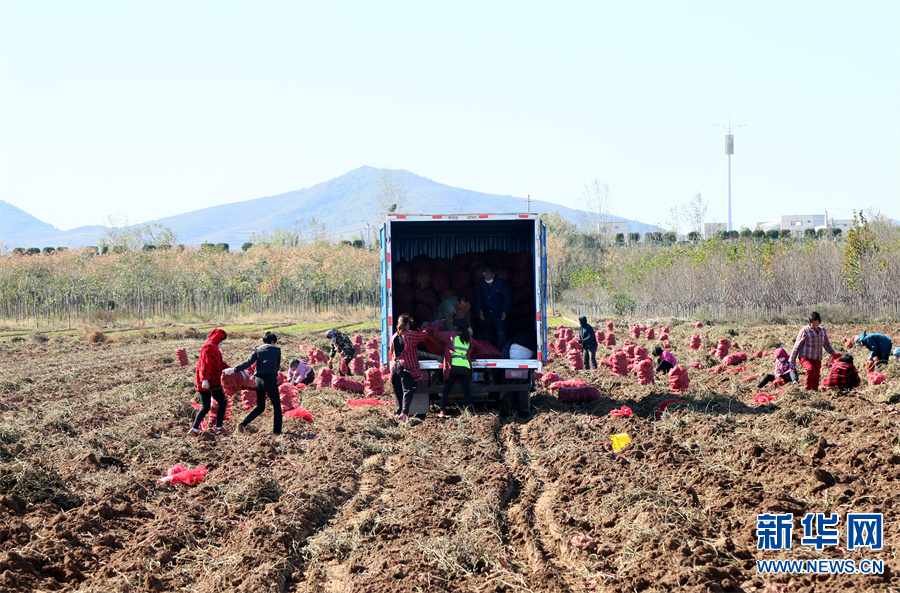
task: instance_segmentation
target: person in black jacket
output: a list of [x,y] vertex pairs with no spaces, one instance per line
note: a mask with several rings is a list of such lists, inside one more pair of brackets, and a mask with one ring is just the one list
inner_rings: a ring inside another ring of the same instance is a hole
[[587,318],[582,315],[579,319],[580,326],[577,341],[583,345],[583,360],[585,369],[597,369],[596,353],[598,345],[594,329],[591,325],[587,323]]
[[264,411],[266,396],[272,401],[274,417],[273,434],[277,435],[281,434],[282,426],[282,413],[278,383],[278,374],[281,363],[281,350],[274,345],[277,341],[277,336],[271,332],[266,332],[263,338],[263,344],[255,348],[248,359],[231,369],[226,369],[225,373],[229,375],[236,371],[241,371],[256,363],[254,375],[256,380],[257,405],[250,413],[238,426],[238,431],[242,432],[257,417]]

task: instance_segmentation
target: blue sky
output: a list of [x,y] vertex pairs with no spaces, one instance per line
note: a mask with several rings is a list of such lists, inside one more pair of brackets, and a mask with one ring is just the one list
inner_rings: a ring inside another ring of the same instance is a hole
[[665,224],[668,210],[700,191],[709,204],[709,221],[726,221],[727,169],[722,124],[736,124],[732,176],[733,222],[735,229],[789,214],[823,213],[849,219],[852,210],[873,208],[900,220],[900,2],[451,2],[20,2],[1,0],[0,5],[0,198],[62,229],[106,222],[110,215],[141,222],[202,208],[305,188],[365,165],[402,169],[465,189],[540,199],[578,208],[585,186],[596,178],[609,185],[612,215]]

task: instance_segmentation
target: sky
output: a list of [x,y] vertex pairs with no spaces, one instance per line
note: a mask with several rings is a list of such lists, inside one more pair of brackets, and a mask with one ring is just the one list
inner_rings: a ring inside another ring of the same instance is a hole
[[728,166],[723,137],[730,122],[735,139],[731,167],[732,223],[735,229],[791,214],[824,214],[840,219],[869,208],[900,220],[900,2],[251,2],[61,2],[0,0],[0,198],[63,230],[115,220],[138,223],[208,207],[306,188],[365,165],[405,170],[454,187],[582,207],[586,186],[597,180],[609,187],[608,215],[664,225],[697,191],[708,203],[708,222],[727,222]]

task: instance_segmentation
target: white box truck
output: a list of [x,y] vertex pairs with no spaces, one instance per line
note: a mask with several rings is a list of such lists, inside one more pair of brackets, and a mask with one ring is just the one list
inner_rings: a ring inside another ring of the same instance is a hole
[[[507,344],[497,344],[500,356],[473,359],[473,399],[495,401],[505,415],[514,409],[521,415],[530,414],[530,395],[534,388],[534,373],[540,370],[547,356],[546,295],[546,228],[538,214],[500,214],[390,215],[380,231],[382,310],[382,364],[388,364],[390,338],[398,316],[405,313],[413,315],[416,325],[433,319],[434,310],[441,301],[451,296],[466,295],[474,309],[477,282],[484,267],[490,266],[498,277],[504,278],[510,286],[512,306],[507,318]],[[439,398],[443,387],[442,363],[423,354],[420,358],[420,366],[426,379],[418,384],[411,412],[415,414],[427,413],[432,400]],[[532,352],[529,358],[508,358],[508,349],[511,341],[518,345],[525,343],[528,347],[513,346],[514,355],[521,357],[523,352]],[[481,337],[480,319],[474,310],[472,320],[476,339]],[[457,384],[451,392],[451,401],[461,400],[461,389]]]

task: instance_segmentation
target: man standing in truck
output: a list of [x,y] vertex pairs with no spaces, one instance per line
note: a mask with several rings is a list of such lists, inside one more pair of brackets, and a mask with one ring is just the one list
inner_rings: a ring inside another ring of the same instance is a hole
[[510,291],[507,283],[501,278],[495,276],[492,268],[486,267],[482,273],[482,279],[478,282],[476,306],[479,312],[479,318],[485,322],[484,339],[501,348],[506,344],[506,318],[509,312],[511,303]]

